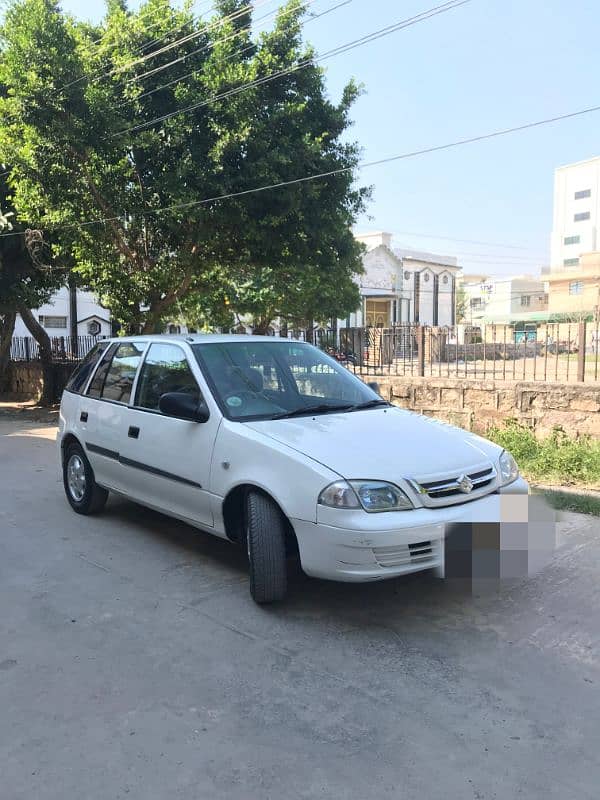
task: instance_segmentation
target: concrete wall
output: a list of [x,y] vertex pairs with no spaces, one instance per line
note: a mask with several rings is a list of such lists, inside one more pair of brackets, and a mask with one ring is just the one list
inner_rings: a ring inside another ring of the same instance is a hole
[[509,418],[514,418],[531,427],[540,435],[547,435],[556,426],[561,426],[571,435],[587,434],[600,439],[600,385],[567,385],[558,383],[485,381],[432,377],[386,378],[374,376],[365,379],[379,382],[382,396],[398,406],[436,417],[469,430],[484,434],[491,427]]

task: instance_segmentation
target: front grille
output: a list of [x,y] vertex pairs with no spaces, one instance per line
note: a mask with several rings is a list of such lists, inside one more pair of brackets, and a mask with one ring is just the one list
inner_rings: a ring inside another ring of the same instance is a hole
[[383,567],[395,567],[419,565],[425,566],[430,562],[435,562],[438,557],[438,553],[439,543],[428,541],[421,542],[408,545],[402,545],[387,547],[381,547],[373,548],[373,553],[379,565]]
[[458,502],[464,502],[471,498],[479,496],[484,492],[485,488],[491,486],[496,478],[496,471],[491,465],[462,474],[456,474],[432,481],[422,481],[410,480],[411,485],[421,497],[425,505],[442,505],[445,500],[449,499],[451,503]]

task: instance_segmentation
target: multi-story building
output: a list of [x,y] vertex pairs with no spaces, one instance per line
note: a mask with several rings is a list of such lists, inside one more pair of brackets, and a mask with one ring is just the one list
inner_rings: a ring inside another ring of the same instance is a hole
[[392,234],[384,232],[356,235],[357,240],[365,244],[367,249],[363,257],[364,272],[359,278],[361,306],[348,320],[350,326],[357,327],[369,326],[383,328],[402,323],[417,322],[427,325],[455,325],[456,277],[460,269],[456,258],[406,249],[392,247]]
[[551,237],[551,260],[550,271],[544,275],[548,287],[549,301],[549,312],[553,315],[568,316],[582,319],[592,316],[598,319],[600,313],[600,156],[558,168],[555,173],[553,229]]
[[542,321],[546,319],[548,310],[548,300],[543,279],[526,275],[499,277],[494,277],[487,275],[467,275],[462,275],[461,284],[464,289],[466,302],[465,315],[465,322],[472,324],[487,323],[506,323]]
[[551,238],[551,273],[578,269],[582,253],[600,250],[598,235],[600,220],[600,156],[591,159],[560,167],[555,170],[553,228]]
[[571,318],[583,320],[590,317],[600,320],[600,252],[581,253],[577,267],[569,270],[554,270],[545,276],[548,285],[549,295],[549,311],[556,317],[567,315]]
[[[110,312],[99,304],[96,297],[90,292],[77,289],[77,336],[111,336]],[[70,297],[69,289],[65,287],[58,290],[47,303],[32,312],[51,337],[66,337],[71,335],[70,312]],[[29,332],[21,318],[17,316],[15,327],[14,336],[19,337],[31,336]]]

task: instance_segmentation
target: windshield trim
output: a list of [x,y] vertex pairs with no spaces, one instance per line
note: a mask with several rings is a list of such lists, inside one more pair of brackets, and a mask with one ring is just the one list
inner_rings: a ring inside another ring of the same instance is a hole
[[[221,396],[203,357],[202,352],[206,348],[218,346],[230,342],[199,342],[190,344],[190,348],[214,399],[224,417],[233,422],[239,423],[261,421],[270,421],[274,419],[285,420],[285,417],[278,417],[279,412],[267,412],[239,417],[232,416]],[[338,364],[334,359],[321,349],[309,343],[292,339],[273,337],[273,342],[261,342],[271,346],[280,347],[292,344],[317,352],[321,358],[330,363],[338,370],[344,370],[350,379],[358,382],[362,388],[373,393],[373,399],[381,399],[370,387],[351,372]],[[317,412],[307,412],[306,416],[331,413],[348,413],[349,409],[341,410],[332,404],[331,412],[325,409]],[[367,408],[354,410],[371,410]],[[294,389],[298,390],[294,382]],[[236,341],[231,343],[240,343]]]

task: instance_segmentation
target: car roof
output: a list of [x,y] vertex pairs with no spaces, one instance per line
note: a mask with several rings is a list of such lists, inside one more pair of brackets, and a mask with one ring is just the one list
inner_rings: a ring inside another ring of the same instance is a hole
[[103,341],[118,342],[133,342],[137,341],[144,342],[152,341],[167,342],[182,342],[190,344],[236,342],[247,341],[255,342],[259,341],[270,342],[292,342],[300,344],[307,344],[300,341],[283,337],[269,336],[257,336],[246,334],[157,334],[141,335],[121,337],[112,337]]

